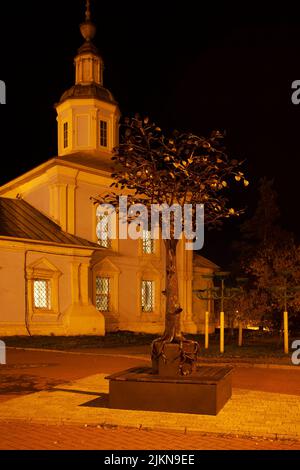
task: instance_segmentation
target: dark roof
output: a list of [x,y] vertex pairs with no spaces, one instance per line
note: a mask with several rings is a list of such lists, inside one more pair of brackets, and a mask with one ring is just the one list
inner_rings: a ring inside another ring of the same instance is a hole
[[93,248],[100,248],[97,244],[76,236],[72,235],[61,230],[60,226],[22,199],[13,199],[0,197],[0,236],[17,238],[71,245],[83,246]]
[[56,157],[58,161],[69,162],[91,168],[98,170],[102,170],[109,172],[109,176],[113,171],[115,164],[115,162],[111,160],[111,156],[109,156],[104,159],[100,152],[96,153],[92,153],[88,151],[84,152],[76,152],[61,156]]
[[201,255],[197,254],[199,253],[194,253],[194,267],[207,268],[214,270],[216,270],[215,271],[220,269],[219,266],[214,263]]
[[96,55],[99,56],[99,52],[96,46],[90,41],[85,41],[85,43],[79,48],[78,52],[79,56],[81,54],[91,53]]
[[77,84],[73,86],[65,92],[63,94],[60,99],[59,104],[63,102],[68,99],[84,99],[93,98],[98,99],[102,101],[114,104],[117,104],[111,92],[107,89],[96,83],[92,83],[87,85]]

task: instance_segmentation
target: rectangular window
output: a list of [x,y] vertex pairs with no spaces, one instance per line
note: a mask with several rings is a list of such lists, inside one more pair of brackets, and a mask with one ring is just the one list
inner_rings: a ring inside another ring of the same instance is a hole
[[155,295],[154,288],[154,281],[144,280],[142,281],[141,290],[141,295],[142,311],[145,312],[152,312],[154,309],[154,293]]
[[64,148],[67,148],[68,146],[68,122],[65,122],[63,126],[63,132],[64,144]]
[[100,120],[100,146],[105,147],[109,146],[108,145],[108,141],[107,137],[108,133],[107,130],[108,124],[107,126],[107,121]]
[[154,252],[154,241],[151,237],[151,231],[143,230],[143,236],[142,240],[143,244],[143,253],[146,254],[153,254]]
[[108,312],[110,309],[110,279],[105,277],[96,277],[96,308],[100,311],[104,312]]
[[109,216],[107,215],[102,215],[98,217],[97,218],[97,225],[96,230],[98,242],[99,245],[105,248],[111,248],[111,236],[110,229]]
[[45,309],[50,310],[51,308],[51,283],[49,280],[37,279],[39,280],[34,280],[34,307],[38,309]]

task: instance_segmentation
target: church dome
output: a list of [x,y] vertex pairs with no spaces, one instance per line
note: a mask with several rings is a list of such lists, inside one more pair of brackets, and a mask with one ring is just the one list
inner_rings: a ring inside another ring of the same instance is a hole
[[57,112],[58,138],[58,155],[62,157],[84,152],[88,153],[104,160],[110,157],[118,141],[120,111],[117,103],[112,93],[103,84],[104,66],[104,61],[97,48],[92,41],[96,33],[96,25],[91,21],[90,0],[86,0],[85,20],[79,27],[84,40],[74,59],[75,83],[62,94],[59,100],[54,106]]
[[114,104],[117,104],[112,93],[104,87],[96,83],[85,84],[87,85],[80,84],[76,84],[66,91],[63,94],[60,99],[59,104],[63,102],[68,99],[80,99],[80,98],[84,99],[93,98],[98,99],[102,101]]

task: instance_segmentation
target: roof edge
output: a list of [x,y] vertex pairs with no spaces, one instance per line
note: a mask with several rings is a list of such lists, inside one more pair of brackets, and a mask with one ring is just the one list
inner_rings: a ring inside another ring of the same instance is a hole
[[[222,268],[215,263],[202,255],[195,253],[195,257],[197,257],[199,261],[199,264],[201,265],[201,260],[204,260],[203,266],[202,266],[198,266],[199,267],[215,269],[215,270],[219,270]],[[204,265],[207,264],[208,266]],[[198,267],[196,266],[194,266],[194,267]]]
[[86,166],[81,164],[72,162],[68,162],[67,159],[62,159],[57,155],[31,169],[17,177],[0,186],[0,196],[4,197],[3,192],[10,190],[19,185],[43,173],[45,169],[50,168],[57,165],[68,167],[74,167],[78,169],[83,171],[88,169],[88,171],[105,177],[110,176],[111,172],[104,169],[98,169],[90,166]]
[[19,243],[24,243],[38,245],[43,245],[60,247],[73,249],[84,250],[88,250],[92,252],[95,251],[101,251],[104,249],[101,247],[93,246],[77,245],[64,243],[60,243],[48,241],[30,239],[26,238],[22,238],[6,236],[0,235],[0,243],[2,240],[13,241]]

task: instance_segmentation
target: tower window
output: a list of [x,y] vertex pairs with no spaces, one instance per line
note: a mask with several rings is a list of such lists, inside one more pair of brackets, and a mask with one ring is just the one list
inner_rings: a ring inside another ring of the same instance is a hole
[[97,217],[97,225],[96,230],[98,242],[99,245],[105,248],[110,248],[111,246],[111,237],[110,230],[109,215],[103,214]]
[[145,312],[152,312],[154,309],[154,281],[147,280],[143,280],[142,282],[141,289],[141,303],[142,311]]
[[145,230],[143,230],[143,236],[142,240],[143,246],[143,253],[146,254],[153,254],[154,252],[154,241],[151,237],[151,231]]
[[67,148],[68,146],[68,122],[65,122],[63,126],[63,132],[64,144],[64,148]]
[[45,309],[50,310],[51,308],[51,285],[50,280],[36,279],[38,280],[34,280],[34,307],[40,309]]
[[100,311],[104,312],[108,312],[110,309],[110,279],[106,277],[98,277],[97,275],[96,280],[96,308]]
[[108,145],[108,141],[107,137],[108,135],[107,130],[108,126],[107,121],[100,120],[100,146],[105,147],[109,146]]

